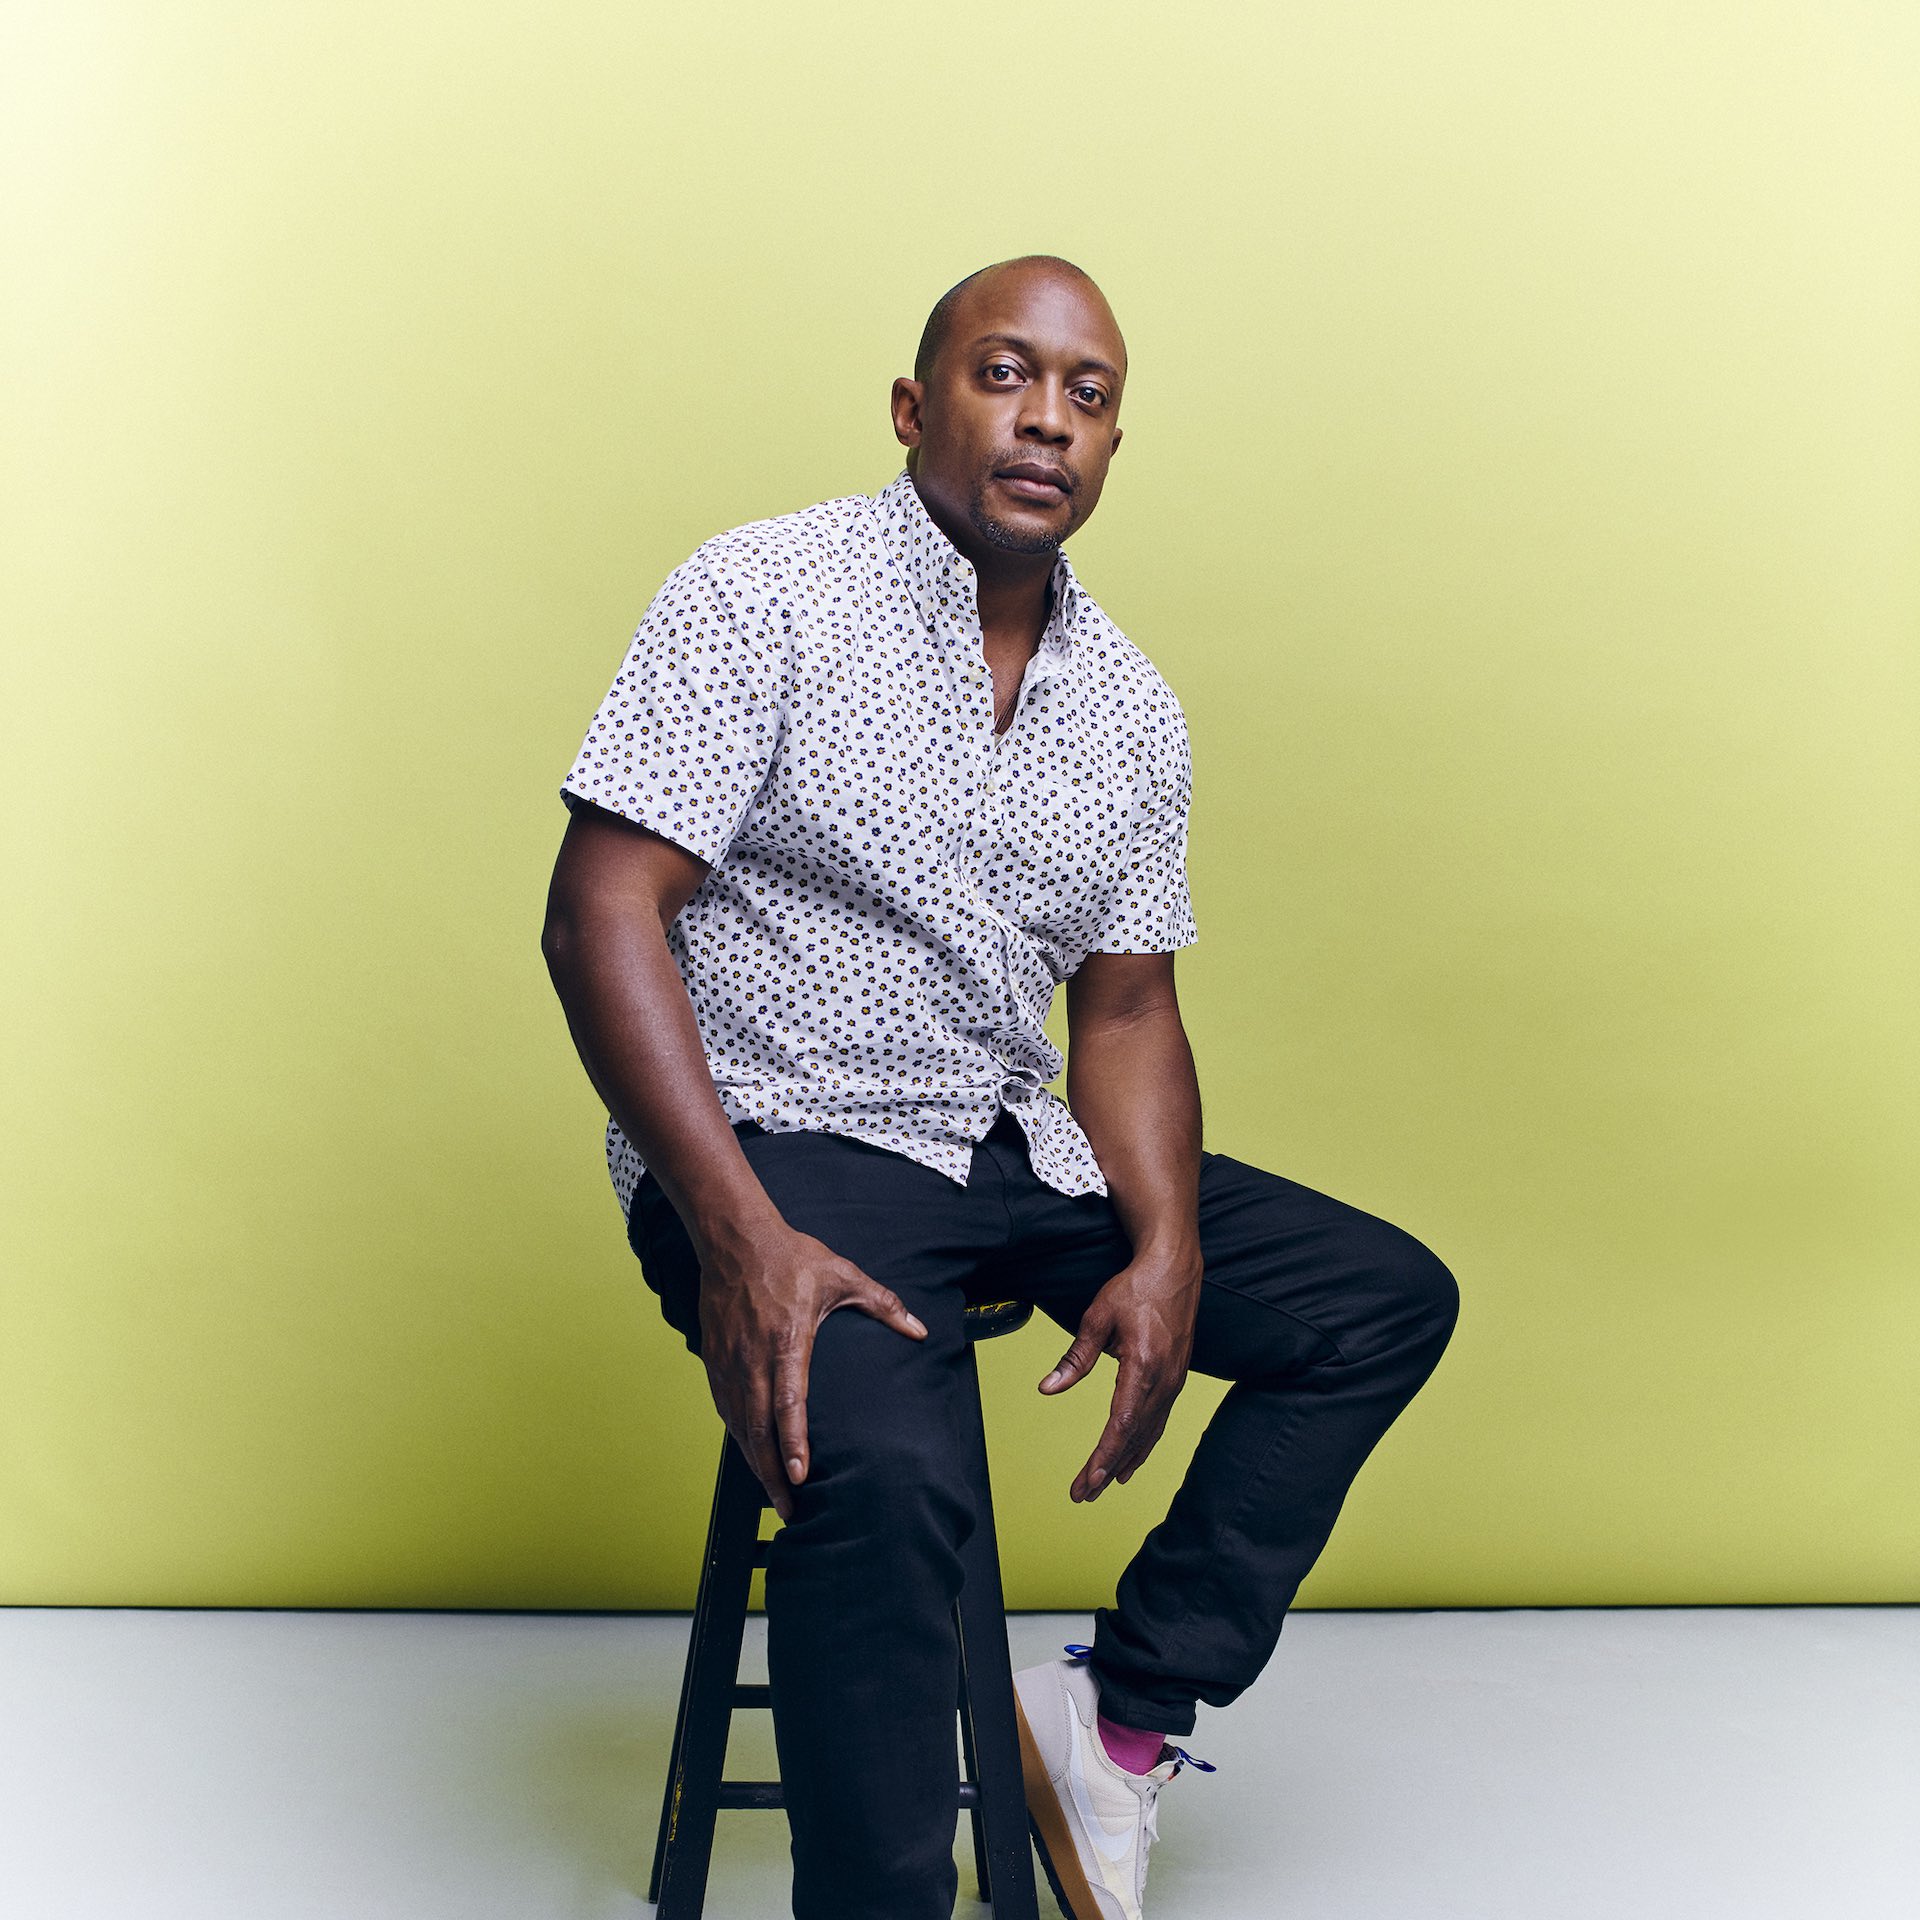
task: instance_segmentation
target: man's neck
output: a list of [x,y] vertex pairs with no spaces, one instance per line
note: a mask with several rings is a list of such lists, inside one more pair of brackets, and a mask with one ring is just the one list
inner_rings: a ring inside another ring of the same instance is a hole
[[975,560],[978,610],[984,638],[1006,644],[1018,641],[1030,651],[1037,647],[1051,612],[1053,561],[1049,556],[1043,572],[1025,574],[1012,579],[989,573]]
[[1038,554],[1013,553],[982,539],[970,523],[951,524],[937,503],[920,493],[921,503],[935,524],[974,569],[978,612],[984,637],[1004,645],[1020,643],[1030,652],[1037,647],[1051,612],[1052,583],[1058,557],[1057,549]]

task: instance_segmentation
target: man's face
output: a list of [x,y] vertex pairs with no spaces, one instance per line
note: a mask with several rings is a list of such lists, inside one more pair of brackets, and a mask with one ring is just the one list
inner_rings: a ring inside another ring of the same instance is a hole
[[896,435],[908,448],[914,481],[931,515],[967,557],[1052,554],[1092,514],[1121,435],[1117,424],[1126,351],[1106,301],[1090,283],[1054,269],[1013,267],[985,274],[966,287],[926,381],[896,380],[893,401]]

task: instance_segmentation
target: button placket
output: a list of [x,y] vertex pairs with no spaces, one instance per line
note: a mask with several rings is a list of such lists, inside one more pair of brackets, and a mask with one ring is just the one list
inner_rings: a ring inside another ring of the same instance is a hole
[[[979,787],[974,803],[968,806],[959,825],[959,842],[969,868],[977,870],[982,817],[995,803],[994,783],[989,776],[993,761],[993,699],[991,677],[975,624],[956,619],[938,622],[937,630],[956,697],[962,729],[962,754],[972,761],[968,778]],[[970,635],[966,628],[969,624],[976,628]]]

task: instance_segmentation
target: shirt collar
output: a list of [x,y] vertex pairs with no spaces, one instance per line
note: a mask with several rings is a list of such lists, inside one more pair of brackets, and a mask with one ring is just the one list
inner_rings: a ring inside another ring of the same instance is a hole
[[[926,627],[937,636],[963,638],[978,644],[979,628],[976,571],[929,516],[909,472],[904,470],[873,498],[883,540]],[[1083,593],[1064,550],[1058,554],[1052,578],[1053,604],[1034,664],[1037,678],[1062,666],[1071,654]]]

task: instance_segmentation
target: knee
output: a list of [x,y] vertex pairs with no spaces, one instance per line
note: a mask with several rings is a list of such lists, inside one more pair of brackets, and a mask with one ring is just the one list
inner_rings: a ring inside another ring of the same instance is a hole
[[1428,1356],[1429,1364],[1437,1360],[1452,1336],[1459,1314],[1459,1287],[1451,1270],[1430,1248],[1406,1231],[1379,1221],[1367,1236],[1362,1265],[1362,1284],[1371,1300],[1375,1349]]
[[848,1489],[863,1508],[882,1513],[904,1515],[918,1512],[931,1505],[965,1506],[964,1482],[956,1452],[937,1443],[930,1432],[891,1433],[862,1447],[856,1455],[841,1463]]
[[883,1554],[914,1547],[953,1551],[963,1542],[972,1525],[972,1504],[956,1449],[939,1446],[934,1431],[890,1432],[863,1435],[858,1443],[816,1445],[808,1481],[796,1491],[793,1527],[798,1538],[832,1539],[844,1547],[867,1546]]
[[889,1432],[858,1437],[825,1433],[814,1446],[807,1479],[794,1489],[793,1517],[773,1534],[767,1557],[766,1607],[779,1650],[769,1647],[789,1687],[796,1669],[818,1658],[807,1637],[823,1629],[871,1649],[942,1634],[964,1583],[964,1543],[974,1523],[964,1475],[921,1435]]

